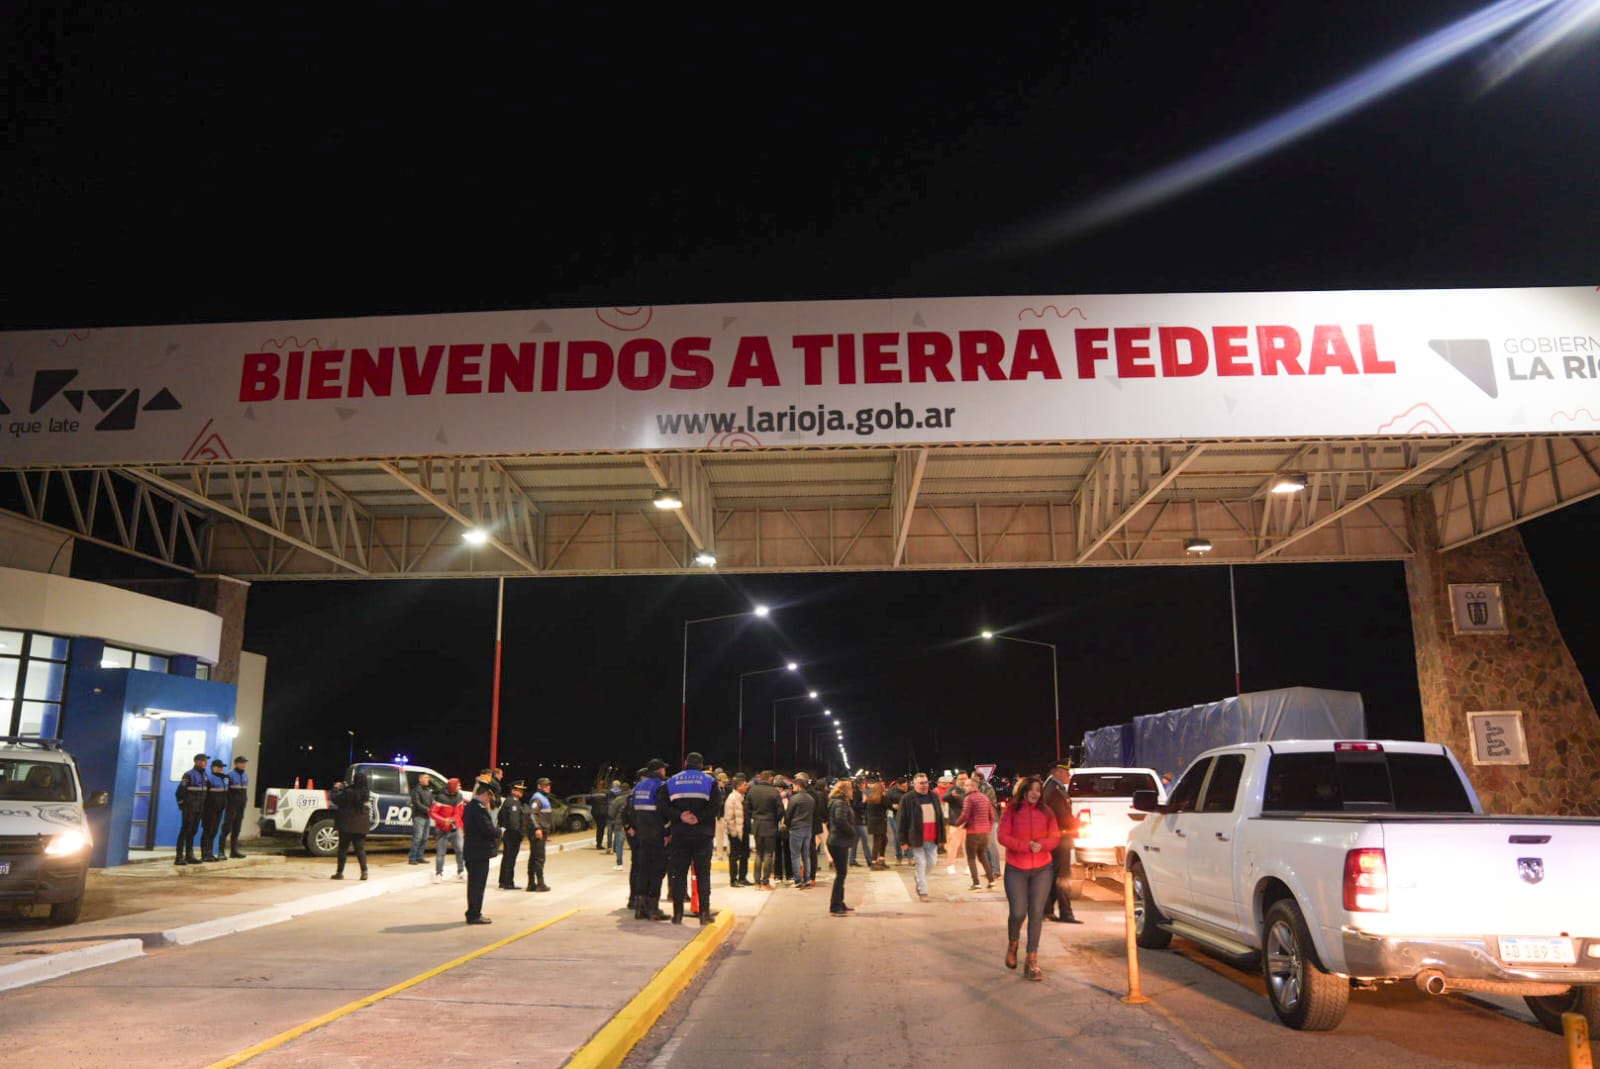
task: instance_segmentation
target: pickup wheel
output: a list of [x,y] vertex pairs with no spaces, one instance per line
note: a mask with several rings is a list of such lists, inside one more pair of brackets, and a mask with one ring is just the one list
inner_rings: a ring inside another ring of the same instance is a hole
[[304,834],[304,843],[308,852],[314,857],[329,857],[337,855],[339,836],[334,820],[330,817],[321,817],[313,820],[308,826]]
[[1545,1028],[1559,1034],[1563,1032],[1562,1013],[1579,1013],[1588,1020],[1591,1035],[1600,1034],[1600,986],[1588,985],[1573,986],[1566,994],[1551,996],[1525,996],[1524,1000],[1530,1011]]
[[1166,921],[1151,895],[1146,875],[1139,860],[1134,860],[1130,865],[1127,876],[1133,887],[1135,937],[1138,946],[1147,949],[1163,949],[1171,945],[1172,933],[1161,927]]
[[1283,1023],[1294,1029],[1312,1031],[1332,1030],[1341,1022],[1349,1003],[1349,984],[1347,980],[1324,970],[1316,958],[1316,952],[1301,910],[1292,899],[1281,899],[1269,908],[1264,921],[1262,963],[1269,999],[1276,1014]]

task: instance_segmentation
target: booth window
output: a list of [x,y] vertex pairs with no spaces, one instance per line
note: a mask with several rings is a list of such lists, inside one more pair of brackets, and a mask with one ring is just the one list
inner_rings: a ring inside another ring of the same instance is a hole
[[169,668],[169,660],[167,656],[107,645],[102,652],[100,667],[105,668],[128,668],[167,674]]
[[69,640],[58,636],[20,631],[0,631],[0,735],[59,737],[62,701],[65,689]]

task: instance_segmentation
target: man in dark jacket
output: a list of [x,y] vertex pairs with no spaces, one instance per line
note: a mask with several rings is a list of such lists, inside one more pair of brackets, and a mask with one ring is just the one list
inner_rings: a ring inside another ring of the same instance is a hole
[[208,785],[206,762],[209,758],[206,754],[200,753],[193,756],[193,767],[183,774],[175,791],[175,795],[182,817],[175,864],[180,865],[199,863],[201,859],[196,857],[194,851],[194,840],[202,825]]
[[813,843],[813,829],[818,824],[816,802],[807,785],[808,778],[803,772],[795,775],[795,786],[782,824],[787,834],[793,872],[794,886],[798,889],[809,887],[815,880],[811,850]]
[[635,785],[631,798],[633,829],[633,845],[637,870],[636,918],[642,920],[667,920],[667,915],[659,909],[662,881],[666,870],[666,839],[669,834],[658,808],[658,794],[665,779],[666,762],[656,757],[647,763],[645,776]]
[[228,795],[228,783],[225,763],[219,758],[213,758],[206,779],[207,786],[202,815],[202,862],[224,861],[220,850],[216,845],[226,811]]
[[937,866],[938,849],[946,840],[946,825],[944,807],[938,795],[930,789],[928,775],[919,772],[912,780],[912,789],[903,795],[898,815],[898,839],[909,848],[915,865],[915,881],[920,899],[925,902],[931,901],[927,879],[928,873]]
[[745,802],[756,846],[756,886],[767,891],[772,890],[773,867],[778,844],[779,828],[784,811],[781,794],[772,782],[773,774],[769,769],[758,773],[756,781],[746,794]]
[[412,829],[412,840],[408,860],[409,864],[424,864],[429,827],[431,822],[430,813],[433,804],[435,793],[430,774],[425,772],[419,774],[410,794]]
[[529,855],[527,891],[532,892],[547,892],[551,889],[545,881],[546,848],[554,827],[553,805],[549,793],[552,781],[542,776],[536,781],[535,790],[529,797],[525,807],[529,823]]
[[673,901],[672,923],[681,923],[689,896],[688,873],[692,865],[698,885],[699,902],[698,917],[702,925],[709,924],[714,917],[710,907],[711,884],[710,866],[716,821],[721,804],[720,790],[715,779],[703,769],[703,756],[692,751],[685,756],[685,768],[665,781],[658,790],[657,806],[670,840],[667,850],[670,895]]
[[500,868],[499,889],[517,890],[514,880],[516,865],[521,845],[529,829],[528,815],[522,801],[526,788],[525,780],[517,780],[511,785],[509,797],[501,806],[496,820],[502,834],[503,851]]
[[[1061,838],[1053,855],[1055,887],[1050,901],[1046,905],[1046,919],[1060,923],[1081,923],[1074,914],[1070,898],[1070,883],[1073,847],[1073,837],[1076,827],[1068,787],[1071,773],[1070,764],[1065,761],[1056,761],[1044,783],[1041,805],[1054,815],[1061,830]],[[1050,910],[1052,903],[1057,911]]]
[[473,800],[465,806],[463,817],[464,847],[463,853],[467,870],[467,897],[466,924],[489,924],[491,919],[482,915],[482,906],[490,864],[498,839],[498,832],[490,813],[494,800],[494,789],[486,783],[475,784]]

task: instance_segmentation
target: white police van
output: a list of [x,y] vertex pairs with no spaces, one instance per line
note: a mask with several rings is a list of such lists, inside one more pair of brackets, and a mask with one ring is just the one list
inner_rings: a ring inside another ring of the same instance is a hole
[[93,840],[84,808],[108,805],[108,792],[98,790],[85,801],[75,761],[55,740],[26,737],[0,737],[0,903],[50,906],[50,922],[63,924],[75,922],[81,913]]
[[[265,793],[261,826],[263,836],[292,836],[300,838],[308,852],[314,856],[327,857],[337,854],[338,838],[334,810],[326,790],[299,788],[270,788]],[[352,783],[356,774],[366,774],[369,793],[368,811],[373,821],[369,841],[391,837],[409,839],[412,833],[410,793],[423,772],[430,776],[432,789],[437,793],[445,789],[448,777],[428,767],[393,763],[354,763],[347,769],[344,783]]]

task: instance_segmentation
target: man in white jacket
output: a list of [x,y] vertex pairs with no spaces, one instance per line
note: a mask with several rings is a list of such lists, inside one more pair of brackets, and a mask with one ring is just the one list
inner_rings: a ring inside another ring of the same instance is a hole
[[739,773],[734,775],[726,792],[726,799],[719,825],[719,831],[726,836],[728,847],[728,863],[731,887],[753,886],[748,879],[749,844],[745,803],[745,795],[750,786],[744,774]]

